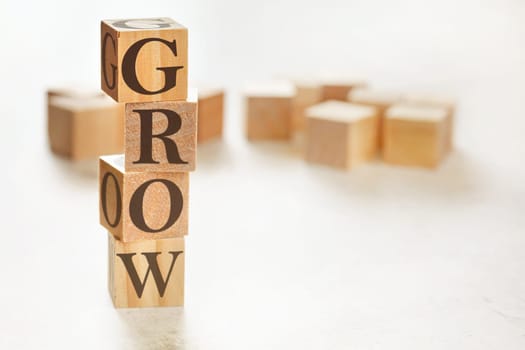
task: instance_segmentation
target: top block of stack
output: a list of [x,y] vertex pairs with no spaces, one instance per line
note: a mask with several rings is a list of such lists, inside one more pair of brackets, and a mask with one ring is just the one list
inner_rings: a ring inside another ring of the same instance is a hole
[[186,28],[169,18],[105,20],[101,21],[101,88],[116,101],[121,103],[181,100],[187,99],[188,51],[188,32]]

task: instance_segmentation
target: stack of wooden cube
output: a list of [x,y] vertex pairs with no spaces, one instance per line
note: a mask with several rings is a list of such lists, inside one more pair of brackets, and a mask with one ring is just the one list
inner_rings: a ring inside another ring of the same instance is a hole
[[125,103],[125,154],[100,157],[99,165],[100,197],[100,222],[109,232],[109,290],[115,307],[181,306],[184,301],[184,268],[185,252],[184,237],[188,232],[188,210],[189,172],[195,170],[197,127],[197,91],[188,91],[187,77],[188,73],[188,30],[168,17],[148,19],[107,20],[101,21],[101,88],[118,103]]

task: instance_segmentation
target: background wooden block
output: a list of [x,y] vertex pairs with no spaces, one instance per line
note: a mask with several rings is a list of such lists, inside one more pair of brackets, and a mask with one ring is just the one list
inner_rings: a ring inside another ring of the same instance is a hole
[[48,100],[48,138],[52,152],[61,156],[74,160],[95,158],[101,155],[122,152],[124,148],[124,108],[105,96],[87,97],[89,98],[54,96],[52,92]]
[[447,152],[447,119],[449,112],[446,108],[430,107],[422,107],[407,105],[396,105],[386,111],[383,135],[384,135],[383,142],[384,146],[383,153],[383,159],[388,163],[400,165],[425,167],[432,168],[437,167]]
[[198,89],[198,122],[197,143],[203,143],[213,139],[222,137],[224,118],[224,89]]
[[292,101],[292,125],[294,131],[304,131],[306,122],[305,111],[309,106],[310,107],[321,102],[323,90],[320,84],[314,81],[295,81],[294,84],[296,89],[296,93]]
[[292,133],[292,100],[295,95],[295,90],[292,84],[288,82],[276,82],[268,83],[256,84],[245,90],[246,102],[246,132],[248,140],[286,140],[290,138]]
[[335,167],[349,169],[361,163],[374,158],[377,152],[376,132],[377,124],[377,111],[372,107],[363,106],[337,101],[327,101],[306,109],[307,122],[306,135],[306,161],[323,164]]
[[169,18],[152,18],[148,19],[106,20],[101,22],[101,88],[118,102],[140,102],[178,100],[185,100],[187,95],[188,53],[188,32],[186,28]]
[[159,239],[185,236],[188,231],[188,216],[189,176],[187,172],[124,172],[124,155],[101,156],[99,163],[99,189],[100,223],[119,239],[126,242],[144,239]]
[[417,106],[430,107],[446,108],[449,112],[445,122],[446,134],[446,140],[445,142],[447,151],[452,151],[453,147],[454,121],[454,117],[456,108],[456,104],[455,100],[449,97],[429,94],[419,93],[407,93],[403,95],[403,103]]
[[126,171],[133,171],[137,172],[150,171],[156,172],[167,171],[187,172],[195,170],[197,130],[197,90],[191,89],[187,101],[174,101],[131,103],[126,103],[125,144],[125,151]]
[[152,240],[145,240],[125,243],[115,238],[112,234],[108,232],[108,285],[111,297],[115,307],[119,308],[136,307],[179,306],[184,305],[184,271],[185,253],[184,238],[175,238]]
[[402,102],[402,94],[397,92],[389,91],[376,90],[368,88],[357,88],[350,90],[347,97],[350,102],[362,105],[375,107],[378,112],[377,140],[380,150],[382,146],[382,132],[384,115],[387,109],[396,104]]
[[46,94],[47,92],[48,105],[50,98],[59,96],[83,99],[93,98],[106,96],[104,92],[97,88],[92,88],[85,86],[74,84],[68,84],[70,85],[57,86],[48,88]]
[[357,88],[361,88],[366,87],[366,82],[356,79],[322,79],[322,101],[333,100],[347,101],[348,94],[352,89]]

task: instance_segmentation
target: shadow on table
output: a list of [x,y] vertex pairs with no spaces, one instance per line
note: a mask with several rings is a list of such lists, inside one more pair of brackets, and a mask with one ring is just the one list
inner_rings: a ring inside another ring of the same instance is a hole
[[169,307],[167,308],[122,309],[118,310],[118,315],[128,329],[129,339],[129,345],[125,348],[138,349],[189,349],[185,342],[185,332],[184,309],[181,307]]
[[466,153],[456,150],[436,169],[428,169],[390,165],[379,160],[360,166],[348,171],[340,170],[318,165],[309,164],[311,176],[326,185],[327,189],[352,194],[366,195],[391,194],[401,196],[411,193],[429,194],[438,197],[447,197],[474,193],[483,187],[483,181],[484,169],[482,165],[471,158]]

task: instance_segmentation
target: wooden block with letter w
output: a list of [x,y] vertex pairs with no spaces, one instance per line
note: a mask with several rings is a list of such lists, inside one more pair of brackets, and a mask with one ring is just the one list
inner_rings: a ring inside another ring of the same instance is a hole
[[134,307],[179,306],[184,305],[184,263],[185,257],[184,238],[173,238],[154,240],[145,240],[126,243],[118,240],[109,232],[108,237],[109,258],[108,285],[110,294],[115,307],[119,308]]

